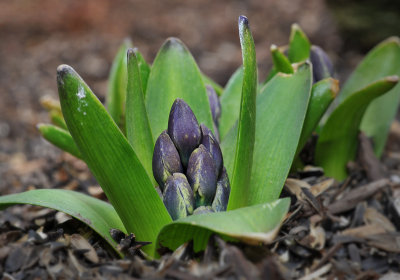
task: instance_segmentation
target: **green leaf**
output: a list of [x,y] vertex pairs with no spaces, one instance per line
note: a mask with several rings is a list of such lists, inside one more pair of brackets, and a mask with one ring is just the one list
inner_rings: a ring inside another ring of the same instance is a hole
[[218,84],[206,75],[202,74],[204,84],[207,85],[211,85],[219,97],[220,95],[221,97],[223,90],[223,88]]
[[113,207],[108,203],[81,193],[67,190],[53,189],[41,189],[39,190],[34,190],[21,193],[2,196],[0,196],[0,209],[2,210],[8,207],[18,204],[27,204],[45,207],[57,210],[68,214],[84,223],[92,229],[111,245],[114,250],[121,256],[122,256],[121,252],[117,249],[117,244],[110,235],[110,228],[116,228],[126,233],[124,226]]
[[128,232],[133,232],[139,241],[150,241],[154,243],[144,248],[147,253],[153,256],[156,237],[161,228],[172,220],[171,219],[146,172],[129,143],[105,109],[89,88],[74,70],[66,65],[60,65],[57,78],[62,111],[71,134],[85,161],[123,222]]
[[229,201],[227,210],[231,210],[249,205],[246,204],[248,193],[246,186],[248,186],[250,179],[249,175],[252,171],[253,153],[255,137],[256,121],[256,106],[257,84],[257,66],[255,48],[247,17],[239,16],[239,34],[242,51],[243,69],[243,78],[241,99],[236,146],[235,157],[231,181],[231,189]]
[[351,95],[335,109],[328,119],[321,132],[317,144],[315,154],[315,162],[324,168],[325,174],[338,180],[342,180],[347,177],[346,166],[348,162],[355,159],[358,143],[357,138],[361,121],[368,106],[373,100],[389,91],[398,83],[398,76],[390,76],[375,82],[355,93]]
[[81,154],[72,137],[68,131],[53,125],[40,124],[39,123],[38,128],[43,137],[48,141],[57,147],[71,154],[76,157],[81,159],[82,158]]
[[170,38],[164,44],[159,51],[153,64],[149,79],[145,101],[154,142],[163,131],[167,129],[169,113],[173,102],[178,98],[183,99],[192,109],[199,123],[203,123],[212,130],[213,128],[213,122],[207,94],[202,76],[191,54],[181,41],[175,38]]
[[65,130],[69,130],[68,129],[66,125],[65,121],[62,115],[61,111],[55,110],[51,110],[49,113],[50,118],[52,123],[57,126]]
[[[347,97],[365,87],[372,82],[387,76],[394,75],[400,75],[400,41],[398,37],[393,37],[386,40],[371,50],[359,65],[345,84],[338,98],[340,101],[344,101]],[[391,124],[396,114],[398,108],[400,96],[400,84],[385,95],[376,99],[368,108],[363,118],[361,125],[361,130],[365,132],[367,136],[371,137],[374,142],[374,147],[375,153],[379,158],[383,151]]]
[[159,234],[157,244],[174,250],[187,241],[194,240],[194,252],[202,251],[206,247],[209,237],[214,233],[219,234],[226,238],[237,240],[251,244],[268,244],[272,242],[276,236],[288,210],[290,205],[290,198],[285,198],[270,203],[266,203],[238,209],[226,212],[221,212],[197,215],[193,215],[173,222],[165,226]]
[[240,110],[241,95],[242,91],[243,73],[243,67],[239,67],[231,77],[228,82],[226,86],[220,99],[221,105],[221,115],[219,123],[219,131],[221,142],[238,119]]
[[[279,73],[266,84],[261,90],[257,97],[257,112],[254,154],[250,185],[247,186],[248,198],[248,205],[258,204],[274,200],[278,198],[292,163],[298,143],[309,100],[311,88],[311,71],[309,63],[306,63],[299,66],[294,74],[285,74]],[[235,131],[236,127],[233,127],[225,138],[221,145],[224,158],[224,162],[229,176],[231,175],[233,165],[232,146],[236,144]]]
[[145,94],[147,89],[148,79],[151,71],[151,67],[150,66],[145,60],[141,53],[139,52],[137,48],[135,48],[134,51],[137,59],[137,63],[139,68],[140,75],[142,84],[143,94]]
[[291,32],[290,36],[288,52],[288,57],[291,63],[301,62],[304,61],[309,58],[310,54],[311,45],[305,33],[303,32],[298,24],[293,24],[291,28]]
[[249,195],[248,205],[252,205],[272,201],[278,198],[282,189],[294,158],[308,106],[310,96],[312,79],[311,68],[308,62],[300,65],[296,72],[291,75],[278,73],[273,79],[264,86],[257,98],[257,109],[256,134],[254,152],[253,167],[251,175],[251,183],[248,189]]
[[297,149],[296,155],[298,155],[303,148],[305,144],[320,121],[329,106],[335,98],[339,90],[339,83],[337,79],[327,78],[313,85],[310,99],[301,134],[299,142]]
[[118,126],[124,131],[125,131],[124,111],[125,107],[126,94],[127,78],[127,64],[126,53],[128,48],[131,47],[131,43],[129,40],[125,40],[121,46],[113,62],[109,77],[108,86],[108,92],[106,98],[106,106],[111,116]]
[[271,45],[270,51],[272,56],[275,71],[283,73],[291,74],[294,73],[294,70],[290,62],[286,56],[280,51],[276,45]]
[[128,49],[127,55],[128,57],[128,81],[127,86],[126,109],[126,116],[127,124],[126,122],[127,138],[132,147],[146,171],[148,175],[152,180],[153,184],[155,184],[152,169],[152,158],[154,146],[152,135],[144,100],[144,96],[139,66],[138,65],[139,61],[133,49]]

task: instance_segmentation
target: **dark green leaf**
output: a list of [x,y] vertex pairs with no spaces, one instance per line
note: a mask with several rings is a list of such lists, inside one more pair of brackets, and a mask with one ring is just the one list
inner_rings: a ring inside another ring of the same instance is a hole
[[274,67],[275,71],[283,73],[291,74],[294,73],[293,67],[287,57],[278,49],[276,45],[272,45],[270,49],[274,65]]
[[143,249],[152,256],[154,252],[154,243],[159,230],[171,220],[148,175],[128,142],[100,102],[94,95],[89,88],[74,70],[65,64],[58,67],[58,85],[62,111],[71,134],[81,152],[82,156],[99,183],[123,222],[127,231],[135,233],[137,240],[154,242],[151,244]]
[[255,139],[256,119],[256,105],[257,83],[257,66],[255,48],[247,17],[239,16],[239,34],[242,51],[243,69],[243,79],[241,99],[236,146],[235,157],[231,179],[231,191],[228,206],[228,210],[232,210],[238,208],[248,205],[246,203],[248,195],[248,190],[246,187],[250,182],[249,174],[251,174],[252,168],[254,143]]
[[246,207],[226,212],[220,212],[197,215],[193,215],[176,221],[164,227],[159,234],[157,243],[172,250],[174,250],[186,241],[194,240],[194,251],[197,252],[202,250],[206,247],[208,240],[212,233],[217,233],[226,238],[237,240],[250,244],[268,244],[272,242],[276,236],[283,220],[290,206],[290,201],[287,197],[273,202]]
[[359,131],[359,127],[364,114],[368,106],[373,100],[389,91],[398,83],[398,76],[390,76],[373,83],[357,92],[351,95],[333,111],[323,128],[318,140],[315,155],[315,163],[323,167],[326,175],[333,177],[338,180],[342,180],[347,177],[346,166],[349,161],[355,159],[358,143],[357,136]]
[[178,98],[183,99],[192,109],[199,123],[203,123],[209,128],[213,129],[213,122],[207,94],[202,76],[193,58],[190,53],[180,40],[173,38],[169,38],[164,44],[160,50],[153,64],[149,78],[145,102],[148,114],[154,143],[163,130],[167,128],[170,109],[174,101]]
[[152,170],[152,160],[154,145],[151,131],[145,104],[140,70],[138,65],[139,61],[133,49],[128,49],[128,79],[127,86],[126,109],[126,126],[127,138],[132,147],[153,183],[155,183]]
[[288,56],[291,63],[301,62],[304,61],[309,58],[310,54],[311,45],[305,33],[303,32],[298,24],[293,24],[291,30],[288,52]]
[[91,228],[109,243],[119,255],[123,256],[117,249],[117,244],[110,235],[110,229],[113,228],[118,229],[126,233],[124,226],[113,207],[109,204],[98,199],[80,193],[67,190],[53,189],[41,189],[15,194],[0,196],[0,210],[18,204],[30,204],[54,209],[65,213],[81,221]]
[[[338,98],[342,102],[349,96],[370,84],[370,83],[387,76],[394,75],[400,75],[400,42],[398,37],[392,37],[383,42],[370,51],[364,59],[358,66],[344,86]],[[377,156],[382,154],[386,141],[390,126],[396,114],[398,108],[400,96],[400,84],[391,90],[390,93],[376,99],[368,108],[363,118],[361,125],[361,130],[365,132],[367,136],[371,137],[374,142],[374,149]]]
[[53,125],[40,124],[39,123],[38,128],[43,137],[48,141],[57,147],[69,153],[78,158],[82,158],[81,154],[72,137],[69,132],[61,128],[57,127]]

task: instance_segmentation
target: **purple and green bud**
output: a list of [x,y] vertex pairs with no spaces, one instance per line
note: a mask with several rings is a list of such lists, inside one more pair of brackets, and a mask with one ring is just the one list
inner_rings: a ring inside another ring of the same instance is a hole
[[220,177],[217,182],[216,194],[212,203],[212,207],[216,212],[225,211],[226,211],[230,193],[230,185],[228,176],[225,168],[224,167]]
[[180,219],[192,214],[194,209],[194,199],[193,192],[187,180],[185,175],[181,173],[174,173],[172,176],[168,177],[165,183],[165,189],[163,195],[163,200],[164,204],[170,215],[173,220]]
[[164,185],[168,177],[175,173],[182,173],[183,169],[178,151],[166,131],[163,131],[158,138],[155,144],[152,163],[153,175],[159,186],[162,191],[164,190]]
[[313,82],[315,83],[323,79],[334,76],[333,75],[333,71],[334,72],[332,63],[330,59],[324,50],[318,46],[314,45],[311,48],[310,54],[310,58],[313,68]]
[[195,195],[195,201],[196,207],[200,206],[211,205],[214,198],[216,192],[216,188],[217,176],[215,172],[216,169],[214,161],[211,155],[204,146],[205,145],[200,145],[199,148],[195,149],[191,155],[189,161],[186,175]]
[[188,161],[191,154],[194,149],[197,148],[201,141],[201,131],[197,120],[193,112],[189,106],[181,99],[176,99],[171,108],[168,123],[168,133],[176,147],[179,153],[181,160],[182,165],[187,168]]
[[198,215],[202,214],[213,213],[215,212],[213,208],[210,206],[201,206],[197,208],[196,208],[193,213],[193,215]]
[[200,126],[202,133],[202,139],[201,143],[208,151],[211,154],[215,164],[216,168],[216,176],[218,177],[222,170],[223,164],[223,158],[221,150],[218,142],[214,136],[210,129],[209,129],[203,124],[200,125]]
[[216,126],[218,126],[219,121],[221,114],[221,105],[217,94],[214,89],[211,85],[207,85],[206,88],[212,115],[213,120]]

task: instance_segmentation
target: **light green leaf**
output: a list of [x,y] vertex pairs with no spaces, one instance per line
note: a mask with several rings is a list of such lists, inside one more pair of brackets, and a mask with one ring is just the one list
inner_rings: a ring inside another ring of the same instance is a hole
[[153,183],[154,185],[155,183],[152,170],[152,158],[154,146],[153,140],[145,104],[140,70],[138,65],[139,61],[133,49],[128,49],[128,81],[127,86],[126,109],[126,121],[127,138],[132,147]]
[[123,222],[127,231],[135,233],[138,240],[154,242],[143,249],[148,253],[153,256],[156,237],[161,228],[172,220],[171,219],[146,172],[129,143],[105,109],[89,88],[74,70],[66,65],[60,65],[58,69],[57,80],[62,111],[71,134],[85,161]]
[[299,142],[297,149],[296,155],[298,155],[303,148],[305,144],[320,121],[329,106],[335,98],[339,90],[339,84],[338,80],[328,78],[318,82],[314,84],[312,88],[310,100],[304,122]]
[[291,63],[301,62],[304,61],[309,58],[310,54],[311,45],[305,33],[303,32],[298,24],[293,24],[291,28],[291,32],[290,36],[288,52],[288,57]]
[[315,162],[324,168],[325,174],[338,180],[344,180],[347,176],[346,165],[350,160],[354,160],[356,155],[358,143],[357,136],[359,132],[359,127],[364,114],[369,104],[375,99],[389,91],[398,83],[398,76],[390,76],[375,82],[355,93],[351,95],[335,109],[328,119],[321,132],[318,140],[315,155]]
[[148,82],[146,97],[145,101],[154,143],[163,130],[167,129],[169,113],[173,102],[178,98],[183,99],[192,109],[199,123],[203,123],[213,131],[213,122],[207,94],[202,76],[191,54],[181,41],[175,38],[170,38],[163,45],[157,55],[152,67]]
[[108,92],[106,98],[106,106],[111,116],[118,126],[125,132],[125,110],[126,91],[127,81],[127,64],[126,53],[128,48],[132,46],[130,40],[126,39],[123,43],[119,49],[117,54],[113,62],[109,77],[108,86]]
[[[250,205],[272,201],[278,198],[292,163],[298,143],[309,100],[311,88],[311,70],[308,63],[300,65],[294,74],[285,74],[279,73],[266,84],[261,90],[257,97],[257,109],[256,129],[253,165],[251,176],[251,182],[246,189],[249,194],[248,205]],[[232,146],[236,144],[235,131],[235,125],[229,132],[221,144],[225,164],[229,177],[231,174],[233,165]]]
[[121,252],[117,250],[117,244],[110,235],[110,229],[114,228],[126,232],[125,228],[113,207],[108,203],[81,193],[67,190],[53,189],[41,189],[21,193],[2,196],[0,196],[0,209],[2,210],[8,207],[18,204],[27,204],[40,206],[49,208],[66,213],[86,224],[88,226],[101,236],[106,242],[110,244],[115,251],[121,256],[122,256]]
[[220,85],[204,74],[202,74],[204,84],[207,85],[211,85],[219,97],[220,95],[221,97],[223,90],[223,89]]
[[257,66],[255,48],[247,17],[239,16],[239,34],[242,51],[243,69],[243,78],[241,100],[237,136],[235,156],[232,175],[230,178],[231,184],[231,189],[229,201],[227,209],[231,210],[245,206],[247,206],[248,188],[250,181],[249,175],[252,171],[253,153],[255,137],[256,121],[256,106],[257,84]]
[[239,67],[231,77],[228,82],[226,86],[220,99],[221,105],[221,115],[219,123],[219,131],[221,142],[238,119],[240,110],[241,95],[242,91],[243,75],[243,67]]
[[145,60],[141,53],[139,52],[137,48],[134,49],[136,55],[137,61],[138,66],[140,74],[142,84],[143,94],[145,94],[147,89],[148,79],[151,71],[151,67],[150,66]]
[[[387,76],[394,75],[400,75],[400,41],[398,37],[393,37],[386,40],[371,50],[359,65],[345,84],[338,98],[343,102],[347,97],[365,87],[372,82]],[[391,124],[396,114],[398,108],[400,96],[400,84],[385,95],[374,100],[365,113],[361,125],[361,130],[365,132],[367,136],[372,137],[374,144],[374,148],[376,156],[381,156],[383,151]]]
[[251,183],[248,188],[249,196],[248,205],[252,205],[272,201],[278,198],[282,189],[292,163],[298,144],[310,97],[312,77],[310,64],[306,63],[300,65],[296,72],[291,75],[278,73],[273,79],[264,86],[257,98],[257,110],[256,133],[254,152],[253,167],[251,175]]
[[68,130],[67,126],[66,125],[65,121],[62,115],[61,111],[55,110],[51,110],[49,113],[50,118],[52,123],[60,128],[65,129],[63,130]]
[[194,252],[202,251],[206,246],[209,238],[213,233],[217,233],[225,238],[237,240],[251,244],[268,244],[272,242],[277,234],[288,210],[290,205],[290,198],[284,198],[270,203],[266,203],[238,209],[226,212],[221,212],[197,215],[193,215],[183,219],[180,219],[164,227],[159,234],[157,244],[174,250],[187,241],[194,240]]
[[48,141],[57,147],[67,152],[76,157],[81,159],[82,158],[81,154],[72,137],[68,131],[53,125],[39,124],[38,123],[38,128],[43,137]]
[[270,49],[274,65],[274,67],[275,71],[283,73],[291,74],[294,73],[294,70],[290,62],[286,56],[280,51],[276,45],[272,45]]

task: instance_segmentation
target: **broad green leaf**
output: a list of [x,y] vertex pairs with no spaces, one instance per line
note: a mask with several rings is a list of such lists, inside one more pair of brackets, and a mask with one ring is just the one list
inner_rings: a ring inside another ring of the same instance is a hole
[[267,75],[267,76],[264,81],[263,84],[264,85],[272,79],[278,72],[275,68],[276,67],[272,67]]
[[[272,201],[278,198],[292,163],[298,143],[307,109],[311,90],[311,71],[309,63],[300,65],[294,74],[285,74],[279,73],[266,84],[261,90],[257,97],[257,109],[256,129],[253,165],[251,176],[251,183],[246,187],[249,194],[248,205],[250,205]],[[236,142],[235,131],[235,125],[229,132],[221,144],[225,165],[229,176],[231,176],[233,167],[232,145],[234,146]]]
[[232,175],[230,178],[231,184],[231,189],[229,201],[227,209],[231,210],[242,207],[247,206],[246,202],[248,195],[248,186],[250,182],[249,174],[251,174],[252,168],[254,143],[255,139],[256,119],[256,106],[257,84],[257,66],[255,48],[247,17],[239,16],[239,34],[242,51],[243,69],[243,78],[241,99],[239,116],[235,156]]
[[218,96],[221,96],[223,91],[223,88],[218,84],[210,78],[207,76],[203,74],[202,75],[204,84],[207,85],[211,85],[214,89]]
[[145,94],[146,93],[148,80],[150,74],[151,68],[150,66],[145,60],[141,53],[139,52],[137,48],[134,49],[137,58],[137,62],[140,74],[142,84],[143,94]]
[[154,143],[163,130],[167,129],[169,113],[173,102],[178,98],[183,99],[192,109],[199,123],[203,123],[212,130],[213,128],[213,122],[206,89],[202,79],[202,75],[196,64],[191,54],[181,41],[175,38],[170,38],[163,45],[157,55],[153,64],[149,78],[145,101]]
[[272,202],[236,209],[231,211],[197,215],[193,215],[173,222],[165,226],[161,231],[158,237],[158,245],[174,250],[186,241],[194,240],[194,252],[203,251],[206,246],[209,238],[213,233],[217,233],[225,238],[237,240],[251,244],[268,244],[272,242],[277,234],[288,210],[290,205],[290,198],[285,198]]
[[299,142],[297,149],[296,155],[298,155],[302,149],[316,127],[329,106],[335,98],[339,90],[339,81],[331,78],[328,78],[314,84],[311,91],[311,95],[301,134]]
[[294,70],[290,62],[286,56],[280,51],[276,45],[271,45],[270,51],[272,56],[275,71],[278,72],[290,74],[294,73]]
[[127,55],[128,57],[128,79],[127,86],[126,109],[126,124],[127,138],[132,147],[153,183],[155,183],[152,170],[152,158],[154,146],[152,135],[149,122],[144,100],[144,96],[140,72],[139,65],[138,67],[139,60],[133,49],[128,49]]
[[312,79],[311,68],[307,62],[298,66],[299,67],[295,73],[291,75],[278,73],[273,79],[264,86],[257,98],[257,110],[256,133],[254,152],[253,167],[251,175],[251,182],[248,189],[249,195],[248,205],[252,205],[276,200],[279,196],[291,166],[298,144],[310,97]]
[[0,209],[2,210],[8,207],[18,204],[27,204],[45,207],[57,210],[68,214],[84,223],[92,229],[108,242],[117,253],[122,256],[121,252],[117,248],[117,244],[110,235],[110,229],[115,228],[127,233],[117,213],[110,204],[100,200],[81,193],[67,190],[53,189],[41,189],[39,190],[34,190],[21,193],[2,196],[0,196]]
[[243,67],[239,67],[231,77],[228,82],[226,86],[220,99],[221,105],[221,115],[219,123],[219,131],[221,142],[237,120],[239,116],[243,77]]
[[128,48],[131,47],[131,43],[129,40],[125,40],[119,49],[117,54],[113,62],[109,77],[108,86],[108,91],[106,99],[106,106],[111,116],[118,126],[124,131],[125,131],[124,111],[125,107],[126,94],[127,78],[127,64],[126,53]]
[[71,154],[76,157],[81,159],[82,157],[80,152],[73,139],[71,135],[68,131],[53,125],[40,124],[39,123],[38,128],[43,137],[48,141],[57,147]]
[[355,93],[351,95],[335,109],[328,119],[321,132],[317,144],[315,154],[315,162],[324,168],[325,174],[338,180],[344,180],[347,176],[346,165],[350,160],[354,160],[356,155],[358,143],[357,137],[361,121],[366,110],[369,104],[375,99],[389,91],[398,83],[398,76],[390,76],[375,82]]
[[123,222],[127,231],[135,233],[138,240],[154,242],[149,246],[143,249],[148,253],[153,256],[156,237],[161,228],[172,220],[171,219],[146,172],[134,151],[120,130],[100,102],[94,95],[89,88],[74,70],[70,66],[62,65],[58,67],[57,80],[62,111],[71,134],[85,161]]
[[291,28],[291,32],[290,36],[288,52],[288,57],[291,63],[301,62],[304,61],[309,58],[310,54],[311,45],[305,33],[303,32],[298,24],[293,24]]
[[49,113],[50,118],[52,123],[57,126],[65,130],[68,130],[64,119],[61,112],[57,110],[51,110]]
[[[393,37],[386,40],[371,50],[359,65],[345,84],[339,96],[340,101],[344,101],[347,97],[365,87],[372,82],[387,76],[394,75],[400,75],[400,41],[398,37]],[[385,95],[376,99],[368,108],[363,118],[361,125],[361,130],[365,132],[367,136],[371,137],[374,142],[374,148],[376,156],[381,156],[383,151],[391,124],[396,114],[398,108],[400,96],[400,84]]]

